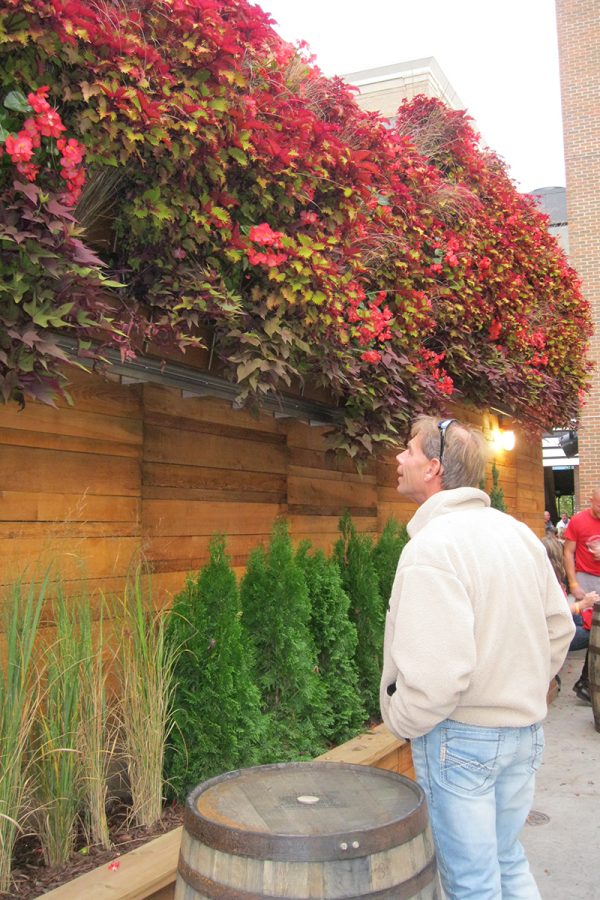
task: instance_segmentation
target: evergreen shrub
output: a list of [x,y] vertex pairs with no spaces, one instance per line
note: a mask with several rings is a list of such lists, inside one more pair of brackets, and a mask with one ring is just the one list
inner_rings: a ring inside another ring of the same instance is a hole
[[269,716],[270,738],[268,745],[271,758],[280,761],[313,757],[323,751],[330,729],[327,713],[327,691],[318,672],[316,652],[310,628],[310,601],[304,572],[295,557],[286,524],[280,521],[275,525],[268,549],[258,548],[250,554],[246,573],[241,585],[241,593],[244,627],[253,646],[256,681],[261,693],[263,709]]
[[236,579],[225,551],[225,538],[214,537],[210,546],[210,561],[196,577],[189,576],[184,590],[176,597],[169,615],[167,639],[171,647],[180,649],[175,666],[174,728],[171,733],[165,759],[165,775],[172,793],[182,801],[191,788],[208,778],[226,771],[254,764],[259,761],[259,750],[265,735],[265,725],[261,713],[259,692],[251,677],[252,666],[240,619],[240,600]]
[[494,460],[492,467],[492,489],[490,492],[491,507],[497,509],[503,512],[507,512],[507,508],[503,490],[499,485],[499,473]]
[[366,536],[358,534],[349,514],[345,513],[338,524],[341,535],[334,548],[334,558],[339,566],[343,586],[350,599],[350,617],[356,626],[358,639],[355,659],[358,671],[360,691],[368,716],[379,719],[379,691],[384,625],[384,609],[380,594],[377,574],[372,557],[372,541]]
[[339,569],[335,561],[326,558],[320,550],[309,556],[309,543],[305,542],[299,548],[297,558],[306,578],[311,606],[310,627],[316,648],[319,671],[327,693],[327,703],[330,722],[326,736],[330,744],[340,744],[356,735],[364,725],[366,714],[360,695],[358,683],[358,674],[354,658],[358,639],[355,625],[350,621],[349,614],[350,600],[343,587]]
[[387,522],[373,550],[372,560],[377,574],[380,593],[385,609],[389,601],[398,562],[402,551],[409,539],[405,523],[400,523],[392,517]]

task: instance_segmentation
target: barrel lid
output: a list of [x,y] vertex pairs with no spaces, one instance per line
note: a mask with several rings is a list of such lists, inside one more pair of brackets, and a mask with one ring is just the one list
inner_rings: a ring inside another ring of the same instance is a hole
[[393,772],[367,766],[330,762],[310,762],[269,765],[233,771],[204,782],[191,792],[186,805],[184,825],[187,832],[207,846],[237,855],[276,860],[317,861],[364,856],[385,850],[411,840],[425,829],[427,816],[424,794],[417,784]]

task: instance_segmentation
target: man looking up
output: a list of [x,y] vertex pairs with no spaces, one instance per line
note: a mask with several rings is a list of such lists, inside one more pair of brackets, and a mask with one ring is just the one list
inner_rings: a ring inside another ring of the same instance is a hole
[[386,625],[380,701],[384,722],[396,736],[410,738],[417,779],[426,793],[442,883],[448,898],[531,900],[540,896],[518,837],[532,805],[535,772],[540,765],[544,742],[541,722],[547,713],[546,696],[549,682],[561,667],[574,631],[571,613],[540,540],[523,524],[491,507],[488,495],[477,488],[485,472],[486,444],[480,432],[449,418],[441,422],[423,416],[415,421],[407,448],[398,455],[398,492],[420,504],[408,527],[411,538],[400,559],[392,591]]

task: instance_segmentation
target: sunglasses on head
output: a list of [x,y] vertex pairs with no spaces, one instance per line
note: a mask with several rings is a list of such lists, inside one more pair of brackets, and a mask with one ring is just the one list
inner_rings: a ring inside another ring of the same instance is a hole
[[440,462],[442,462],[445,444],[445,440],[446,432],[450,425],[456,422],[456,420],[451,418],[440,421],[437,426],[440,434],[440,447],[439,458]]

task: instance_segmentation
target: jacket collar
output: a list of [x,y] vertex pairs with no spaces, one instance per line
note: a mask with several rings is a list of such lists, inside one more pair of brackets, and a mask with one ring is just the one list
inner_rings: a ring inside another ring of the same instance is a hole
[[478,489],[469,487],[462,487],[457,489],[439,491],[427,499],[419,508],[407,525],[408,534],[413,537],[431,520],[436,517],[456,512],[460,512],[481,510],[490,506],[490,498],[486,493]]

